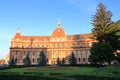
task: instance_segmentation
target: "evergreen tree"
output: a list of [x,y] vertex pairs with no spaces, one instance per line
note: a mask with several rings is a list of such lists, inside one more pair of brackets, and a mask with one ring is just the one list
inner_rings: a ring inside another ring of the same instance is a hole
[[25,59],[24,60],[25,64],[24,62],[25,66],[30,66],[31,65],[30,56],[29,58],[30,52],[27,53],[29,54],[27,54]]
[[15,66],[16,64],[14,58],[14,56],[13,56],[9,63],[10,66]]
[[45,54],[43,50],[40,52],[40,54],[38,58],[38,65],[43,65],[43,66],[47,65],[47,59]]
[[[95,46],[96,48],[100,46],[101,43],[104,47],[103,43],[104,44],[108,44],[111,48],[111,50],[109,50],[113,53],[112,54],[118,50],[119,48],[120,50],[120,26],[119,28],[120,24],[120,21],[114,22],[111,20],[112,15],[111,11],[107,10],[109,11],[107,11],[105,6],[101,3],[100,3],[97,9],[97,11],[95,15],[93,15],[93,18],[92,23],[94,27],[92,30],[93,36],[94,34],[94,39],[98,40],[97,41],[96,45],[92,45],[94,46],[90,49],[93,50],[95,49],[91,49]],[[95,61],[94,62],[95,64],[96,60],[93,59],[97,59],[96,58],[99,60],[98,58],[100,57],[98,55],[102,53],[100,52],[97,52],[94,56],[94,53],[97,51],[93,52],[95,51],[91,51],[91,60]],[[104,58],[106,58],[106,60],[109,59],[109,56],[106,56],[110,54],[107,52],[106,53],[106,54],[105,56],[104,54]],[[104,52],[107,50],[103,49],[104,50],[106,50],[101,52]],[[111,56],[114,57],[114,56],[115,55]],[[110,59],[109,61],[111,61]]]
[[65,64],[65,60],[66,59],[62,58],[62,64]]
[[108,62],[108,64],[112,63],[110,62],[114,60],[114,56],[111,46],[109,44],[103,43],[98,42],[98,43],[93,44],[92,48],[90,50],[91,54],[89,58],[92,63],[95,64],[101,64],[101,65],[105,63],[106,62]]
[[76,65],[76,59],[74,53],[72,52],[70,56],[70,60],[68,61],[70,61],[70,65]]
[[92,30],[92,32],[94,36],[94,39],[95,37],[97,41],[98,40],[100,42],[106,42],[105,38],[107,33],[108,33],[112,30],[110,30],[113,26],[114,28],[114,24],[111,19],[112,15],[112,13],[111,12],[106,10],[105,6],[101,3],[100,3],[97,9],[97,11],[95,15],[93,15],[93,18],[92,23],[94,27]]
[[57,61],[57,65],[60,65],[61,63],[61,62],[58,56]]

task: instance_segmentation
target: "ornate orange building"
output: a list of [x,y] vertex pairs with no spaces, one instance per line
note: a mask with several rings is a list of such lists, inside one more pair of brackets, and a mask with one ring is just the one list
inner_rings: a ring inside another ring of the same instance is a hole
[[26,56],[26,54],[30,53],[30,56],[31,62],[33,65],[37,64],[37,60],[38,56],[39,55],[41,50],[43,50],[45,52],[46,56],[48,59],[48,64],[56,64],[57,60],[57,58],[60,58],[60,60],[65,59],[65,64],[69,64],[69,58],[72,51],[73,51],[77,60],[77,64],[86,63],[90,63],[89,61],[90,49],[91,45],[94,40],[91,39],[92,35],[93,34],[85,34],[71,35],[67,35],[61,26],[61,24],[59,20],[58,23],[57,27],[53,32],[51,36],[24,36],[20,34],[20,30],[18,30],[16,34],[12,40],[11,42],[10,51],[10,60],[14,55],[14,58],[17,63],[17,65],[22,65],[24,64],[23,61]]
[[5,64],[5,60],[1,59],[0,61],[0,65],[1,65]]

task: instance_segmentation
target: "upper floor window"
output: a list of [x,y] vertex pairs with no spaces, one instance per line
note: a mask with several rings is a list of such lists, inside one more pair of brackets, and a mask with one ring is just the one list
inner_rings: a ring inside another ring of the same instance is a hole
[[38,48],[40,48],[40,45],[38,45]]
[[44,48],[44,45],[42,45],[42,48]]
[[80,47],[80,43],[78,43],[78,47]]
[[18,51],[16,51],[16,56],[18,56]]
[[52,47],[55,48],[55,44],[53,42]]
[[17,43],[16,48],[18,48],[19,47]]
[[33,52],[33,57],[35,54],[35,52]]
[[60,48],[60,43],[58,43],[58,48]]
[[66,47],[65,46],[64,42],[63,44],[62,42],[62,48]]

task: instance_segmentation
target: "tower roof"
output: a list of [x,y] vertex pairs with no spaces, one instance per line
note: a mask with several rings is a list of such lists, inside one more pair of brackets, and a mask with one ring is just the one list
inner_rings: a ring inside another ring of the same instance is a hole
[[18,27],[17,33],[20,33],[20,28]]
[[18,28],[18,29],[15,36],[14,35],[14,39],[20,38],[19,39],[21,38],[20,32],[20,28]]
[[59,18],[58,21],[58,28],[61,28],[61,23]]

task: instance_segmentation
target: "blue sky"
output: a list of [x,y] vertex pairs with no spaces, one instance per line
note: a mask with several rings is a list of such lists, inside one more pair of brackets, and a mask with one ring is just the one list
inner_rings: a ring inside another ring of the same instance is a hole
[[10,42],[11,40],[14,36],[15,35],[18,28],[19,27],[22,35],[33,35],[37,36],[42,35],[49,35],[51,36],[55,28],[56,28],[58,19],[60,19],[62,24],[62,27],[65,31],[67,35],[71,34],[75,34],[90,33],[92,28],[93,28],[90,22],[91,22],[92,18],[91,18],[94,13],[95,15],[96,9],[97,7],[100,2],[104,4],[107,8],[107,10],[111,10],[112,14],[113,12],[113,18],[112,16],[113,21],[116,21],[120,19],[120,5],[119,7],[120,0],[0,0],[0,59],[4,59],[5,57],[9,52]]

